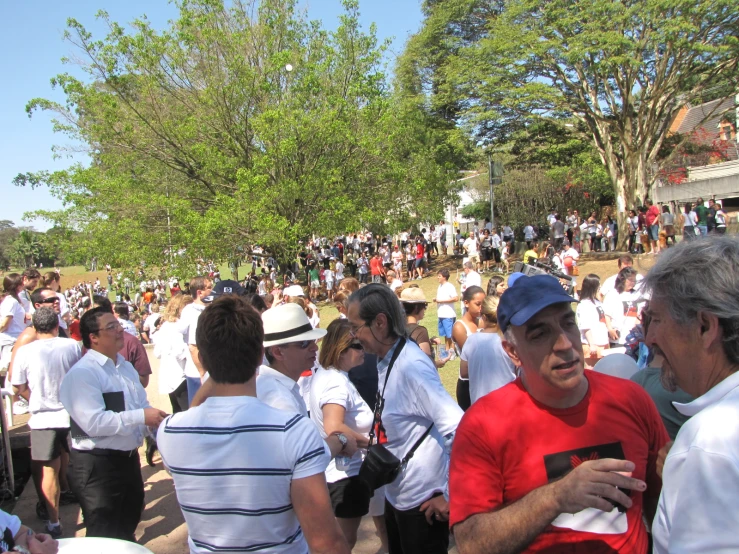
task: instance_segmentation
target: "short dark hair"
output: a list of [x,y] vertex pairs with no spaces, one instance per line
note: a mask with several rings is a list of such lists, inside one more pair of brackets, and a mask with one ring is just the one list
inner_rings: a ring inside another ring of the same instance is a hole
[[39,279],[41,278],[41,274],[40,273],[37,269],[33,268],[28,268],[23,272],[22,277],[23,277],[29,280],[35,279]]
[[81,319],[79,328],[83,344],[85,348],[90,349],[92,345],[90,339],[90,335],[100,331],[100,326],[99,321],[104,315],[113,313],[101,307],[96,307],[84,313]]
[[449,280],[450,276],[450,273],[448,269],[440,269],[442,270],[438,271],[438,274],[443,276],[446,279],[444,280]]
[[618,267],[621,268],[625,266],[629,266],[633,265],[634,261],[632,256],[629,254],[622,254],[618,259]]
[[125,319],[129,319],[130,313],[128,304],[124,302],[116,302],[114,305],[114,313],[119,316]]
[[42,293],[46,291],[50,291],[54,292],[50,288],[46,287],[41,287],[34,290],[30,297],[32,303],[35,307],[35,304],[42,304],[44,299]]
[[213,382],[225,384],[242,384],[253,378],[262,360],[262,346],[264,338],[263,323],[260,315],[245,298],[232,295],[223,295],[205,308],[199,318],[196,334],[196,341],[204,368],[208,371]]
[[45,307],[39,307],[34,313],[32,317],[32,322],[35,330],[39,333],[50,333],[59,326],[58,314],[51,308]]
[[109,313],[114,313],[112,304],[109,298],[101,295],[93,295],[93,302],[95,306],[100,308]]
[[194,300],[197,298],[197,292],[203,290],[207,287],[205,286],[206,282],[212,282],[210,278],[206,276],[198,276],[190,280],[189,287],[189,291]]

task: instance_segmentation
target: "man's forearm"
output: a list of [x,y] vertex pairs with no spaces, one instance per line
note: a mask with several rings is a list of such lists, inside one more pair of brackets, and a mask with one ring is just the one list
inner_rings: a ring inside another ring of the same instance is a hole
[[463,522],[454,526],[454,534],[460,554],[506,554],[519,552],[528,546],[560,514],[552,485],[546,485],[535,490],[509,506],[493,512],[474,515]]

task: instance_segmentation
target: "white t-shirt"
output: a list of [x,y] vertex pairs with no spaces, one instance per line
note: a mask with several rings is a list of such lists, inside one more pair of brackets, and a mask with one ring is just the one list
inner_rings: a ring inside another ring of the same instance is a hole
[[343,273],[345,268],[344,264],[340,261],[338,262],[337,262],[335,267],[336,273],[336,281],[340,281],[344,279],[344,275]]
[[57,297],[59,298],[60,306],[60,311],[59,322],[60,328],[66,330],[68,327],[67,322],[62,318],[68,315],[70,311],[68,302],[64,294],[60,292],[56,292]]
[[157,333],[153,334],[154,354],[160,361],[158,381],[160,394],[168,394],[175,391],[185,379],[185,368],[186,360],[190,358],[189,348],[178,328],[176,322],[164,322]]
[[[194,303],[191,303],[183,308],[180,318],[178,322],[178,327],[185,338],[185,342],[189,345],[197,345],[195,340],[198,318],[206,306]],[[200,374],[192,359],[192,356],[188,354],[185,367],[185,376],[192,378],[200,378]]]
[[402,459],[433,422],[433,427],[394,482],[386,486],[386,498],[397,510],[407,510],[417,507],[435,493],[444,491],[447,487],[449,462],[443,438],[455,431],[463,413],[457,404],[444,389],[437,371],[430,359],[414,342],[407,341],[391,371],[386,388],[384,386],[388,365],[396,344],[378,364],[379,389],[383,393],[385,401],[382,417],[383,437],[381,441],[392,454]]
[[[615,288],[615,284],[618,274],[614,274],[606,279],[600,286],[600,292],[604,299]],[[637,290],[640,288],[641,281],[643,280],[643,276],[641,274],[637,274],[636,279],[636,283],[634,289]]]
[[204,554],[216,551],[265,552],[284,554],[303,554],[309,550],[292,506],[291,481],[323,473],[329,460],[322,440],[314,425],[306,418],[273,408],[250,396],[209,397],[202,405],[169,417],[160,425],[157,435],[157,444],[164,463],[172,475],[178,500],[187,524],[190,553]]
[[148,332],[151,339],[156,332],[156,326],[157,322],[162,315],[158,313],[153,313],[147,317],[143,326],[144,330]]
[[472,286],[482,286],[481,275],[472,269],[470,272],[466,274],[465,279],[465,290]]
[[576,312],[578,325],[581,332],[581,339],[583,344],[588,344],[585,332],[590,330],[594,346],[608,346],[609,340],[605,312],[600,301],[586,299],[579,302]]
[[394,291],[398,288],[399,288],[404,284],[401,280],[396,277],[397,278],[394,278],[392,282],[388,285],[392,291]]
[[496,333],[480,332],[469,335],[463,347],[460,359],[468,362],[468,376],[470,387],[470,395],[472,403],[491,392],[500,388],[516,379],[515,366],[503,348],[500,337]]
[[70,428],[69,416],[59,397],[61,382],[71,367],[81,359],[82,355],[81,349],[77,341],[67,338],[56,337],[54,338],[36,340],[19,348],[14,363],[11,383],[16,386],[27,383],[31,392],[29,404],[30,419],[27,425],[32,429]]
[[437,312],[437,316],[439,319],[446,318],[456,318],[456,312],[454,306],[454,302],[457,300],[451,300],[459,296],[453,284],[448,281],[439,285],[436,296],[438,309]]
[[468,255],[473,255],[478,253],[478,248],[477,241],[473,238],[468,238],[463,242],[463,247]]
[[[321,435],[324,439],[328,436],[324,429],[323,415],[322,408],[327,404],[335,404],[341,406],[346,410],[344,418],[345,425],[357,432],[368,437],[372,425],[374,414],[358,392],[346,373],[336,369],[325,369],[319,366],[313,376],[310,391],[310,418],[317,426]],[[347,470],[343,471],[336,468],[335,461],[331,460],[326,470],[327,482],[332,483],[358,474],[364,458],[365,451],[359,448],[352,458]]]
[[526,241],[528,241],[533,240],[534,236],[534,230],[532,226],[528,225],[524,227],[524,237]]
[[0,305],[0,320],[4,321],[6,317],[10,316],[12,318],[7,327],[0,335],[0,345],[7,345],[14,344],[19,335],[26,329],[25,316],[26,312],[21,305],[14,297],[7,295]]
[[333,282],[335,277],[334,272],[330,269],[326,269],[328,270],[324,270],[324,278],[327,283],[329,282]]
[[638,318],[646,300],[636,291],[624,292],[619,294],[614,288],[604,299],[603,306],[606,315],[612,318],[612,327],[620,332],[617,344],[624,344],[627,336],[638,322]]

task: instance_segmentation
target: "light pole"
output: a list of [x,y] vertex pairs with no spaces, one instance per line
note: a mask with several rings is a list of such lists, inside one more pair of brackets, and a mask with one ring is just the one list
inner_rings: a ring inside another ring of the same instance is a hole
[[490,217],[491,227],[495,227],[494,216],[494,185],[499,185],[502,183],[503,171],[504,171],[502,162],[493,162],[491,153],[488,151],[488,166],[490,194]]

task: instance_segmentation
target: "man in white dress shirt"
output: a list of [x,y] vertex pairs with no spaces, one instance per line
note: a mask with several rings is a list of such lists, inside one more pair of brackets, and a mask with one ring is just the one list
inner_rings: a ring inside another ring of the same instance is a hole
[[712,236],[695,242],[685,241],[665,251],[644,280],[643,289],[653,294],[646,314],[651,317],[646,330],[646,343],[663,356],[662,382],[674,389],[676,385],[696,399],[686,404],[672,403],[679,413],[691,417],[679,431],[664,462],[663,486],[653,527],[654,549],[655,554],[679,553],[739,552],[739,537],[735,528],[739,513],[736,497],[739,491],[739,380],[739,244],[734,238]]
[[72,439],[70,485],[79,499],[87,529],[87,536],[135,541],[134,532],[140,520],[144,502],[144,491],[138,449],[142,444],[148,427],[156,428],[167,414],[150,406],[136,370],[118,352],[123,347],[124,331],[114,315],[102,308],[94,308],[83,315],[79,325],[83,343],[88,350],[84,357],[73,366],[62,382],[60,396],[62,403],[69,414]]

